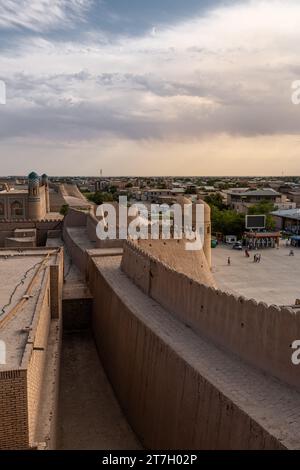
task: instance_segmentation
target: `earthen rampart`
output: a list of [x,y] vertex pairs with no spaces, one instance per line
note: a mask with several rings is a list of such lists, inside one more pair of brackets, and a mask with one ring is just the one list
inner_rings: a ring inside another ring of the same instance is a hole
[[268,306],[263,303],[258,303],[254,300],[235,296],[201,284],[195,281],[153,257],[135,242],[127,241],[124,247],[124,252],[122,260],[122,269],[142,291],[154,299],[183,322],[191,327],[194,331],[204,335],[226,350],[238,356],[249,363],[300,389],[300,378],[296,366],[291,362],[292,351],[291,347],[294,340],[300,338],[300,314],[290,308],[281,308],[277,306]]

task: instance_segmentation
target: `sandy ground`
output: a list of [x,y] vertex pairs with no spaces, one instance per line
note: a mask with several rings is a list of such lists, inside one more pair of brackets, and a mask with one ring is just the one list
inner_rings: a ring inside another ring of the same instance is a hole
[[[296,298],[300,298],[300,249],[294,249],[294,257],[289,257],[289,248],[282,244],[279,249],[268,249],[257,251],[262,255],[261,262],[258,264],[253,262],[253,257],[255,252],[250,252],[251,257],[247,260],[244,251],[236,251],[227,246],[219,246],[212,250],[212,270],[215,278],[220,289],[231,292],[271,304],[284,305],[294,305]],[[227,266],[227,259],[229,255],[231,259],[231,265]]]
[[89,331],[82,331],[78,333],[65,334],[63,340],[61,371],[59,423],[60,422],[58,449],[97,450],[113,449],[128,450],[141,448],[133,432],[129,426],[119,406],[99,360],[93,339]]

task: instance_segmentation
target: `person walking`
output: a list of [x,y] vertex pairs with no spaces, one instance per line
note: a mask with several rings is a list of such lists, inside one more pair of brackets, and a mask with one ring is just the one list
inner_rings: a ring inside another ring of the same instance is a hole
[[232,265],[231,264],[231,259],[229,256],[227,262],[228,266]]

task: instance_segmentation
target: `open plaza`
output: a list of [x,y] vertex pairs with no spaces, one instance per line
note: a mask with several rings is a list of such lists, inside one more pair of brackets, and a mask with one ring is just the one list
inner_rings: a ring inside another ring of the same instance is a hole
[[[293,249],[294,256],[289,256],[291,247],[286,245],[285,241],[280,241],[279,249],[272,248],[250,251],[250,257],[246,258],[244,250],[239,251],[234,249],[229,245],[220,245],[216,248],[212,250],[212,269],[214,277],[220,289],[229,292],[269,304],[284,305],[294,305],[296,300],[300,298],[300,249]],[[261,263],[254,263],[254,255],[258,253],[261,254]],[[228,265],[228,257],[230,257],[230,265]]]

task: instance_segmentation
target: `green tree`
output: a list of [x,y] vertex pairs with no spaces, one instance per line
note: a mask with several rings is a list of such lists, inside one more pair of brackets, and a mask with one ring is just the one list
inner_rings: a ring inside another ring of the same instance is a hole
[[114,194],[117,192],[117,187],[115,186],[111,186],[109,189],[109,193]]
[[224,204],[223,199],[220,193],[216,193],[216,194],[209,195],[204,198],[205,202],[211,206],[211,207],[214,206],[221,210],[224,210],[228,207]]
[[88,200],[96,204],[97,205],[101,205],[106,202],[111,202],[114,200],[113,195],[107,192],[94,192],[96,193],[91,193],[87,195]]
[[68,204],[64,204],[61,208],[60,210],[60,214],[64,216],[64,218],[67,214],[69,209],[69,205]]
[[229,235],[235,235],[240,238],[241,238],[245,230],[245,216],[236,212],[233,210],[220,210],[217,206],[212,206],[212,211],[211,215],[212,223],[212,232],[221,232],[224,236]]
[[195,188],[189,188],[191,189],[186,189],[185,191],[185,195],[186,194],[194,195],[197,194],[197,189]]

